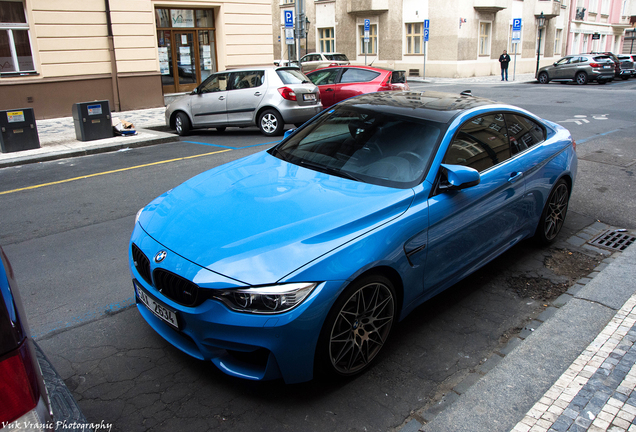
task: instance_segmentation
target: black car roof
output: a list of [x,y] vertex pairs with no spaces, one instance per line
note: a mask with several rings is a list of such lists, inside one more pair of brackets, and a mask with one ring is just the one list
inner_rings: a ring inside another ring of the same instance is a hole
[[450,121],[460,112],[477,107],[498,104],[488,99],[467,95],[431,91],[415,92],[411,91],[407,92],[386,91],[362,95],[345,101],[338,105],[353,106],[364,109],[366,107],[374,111],[381,111],[397,115],[430,120],[442,123],[446,123]]

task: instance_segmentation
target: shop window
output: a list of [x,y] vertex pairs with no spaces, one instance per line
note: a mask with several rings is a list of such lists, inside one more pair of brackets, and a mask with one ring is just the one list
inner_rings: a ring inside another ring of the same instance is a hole
[[35,73],[35,67],[33,59],[30,41],[29,28],[27,21],[23,3],[12,1],[0,1],[0,73],[2,76],[11,75],[26,75]]

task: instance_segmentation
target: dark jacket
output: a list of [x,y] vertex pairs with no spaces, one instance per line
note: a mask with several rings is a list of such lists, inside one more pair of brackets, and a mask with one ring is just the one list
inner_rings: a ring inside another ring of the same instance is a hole
[[511,60],[510,56],[507,54],[503,54],[499,57],[499,61],[501,64],[501,68],[503,69],[507,69],[508,67],[508,65]]

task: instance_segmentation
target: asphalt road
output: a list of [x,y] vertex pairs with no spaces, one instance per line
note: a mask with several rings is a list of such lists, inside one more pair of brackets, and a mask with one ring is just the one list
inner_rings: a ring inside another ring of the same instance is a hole
[[[409,415],[483,365],[509,338],[545,308],[543,302],[521,296],[510,290],[507,279],[525,274],[538,274],[546,251],[524,243],[418,310],[399,325],[397,333],[377,366],[358,378],[338,383],[315,382],[291,387],[280,383],[251,383],[227,377],[210,364],[193,360],[167,344],[146,325],[134,307],[126,253],[136,211],[158,195],[202,171],[271,146],[272,142],[253,129],[229,129],[224,133],[204,132],[170,143],[127,151],[0,169],[0,241],[14,266],[31,329],[80,402],[89,420],[112,422],[116,431],[187,430],[386,430],[399,425]],[[631,106],[636,88],[636,80],[597,86],[518,84],[412,84],[412,90],[429,89],[457,92],[471,88],[473,94],[520,106],[569,128],[578,144],[579,176],[572,196],[568,229],[574,232],[597,219],[616,227],[636,228],[633,171],[636,155],[633,139],[636,123]]]

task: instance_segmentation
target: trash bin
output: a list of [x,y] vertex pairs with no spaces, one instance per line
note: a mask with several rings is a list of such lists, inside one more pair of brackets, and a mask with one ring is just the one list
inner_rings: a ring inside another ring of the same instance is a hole
[[17,109],[0,111],[0,144],[2,153],[7,153],[40,148],[40,144],[35,121],[33,108],[26,108],[22,109]]
[[111,114],[109,106],[109,101],[99,101],[76,103],[72,105],[72,112],[77,140],[84,141],[88,141],[113,137],[113,133],[111,121]]

